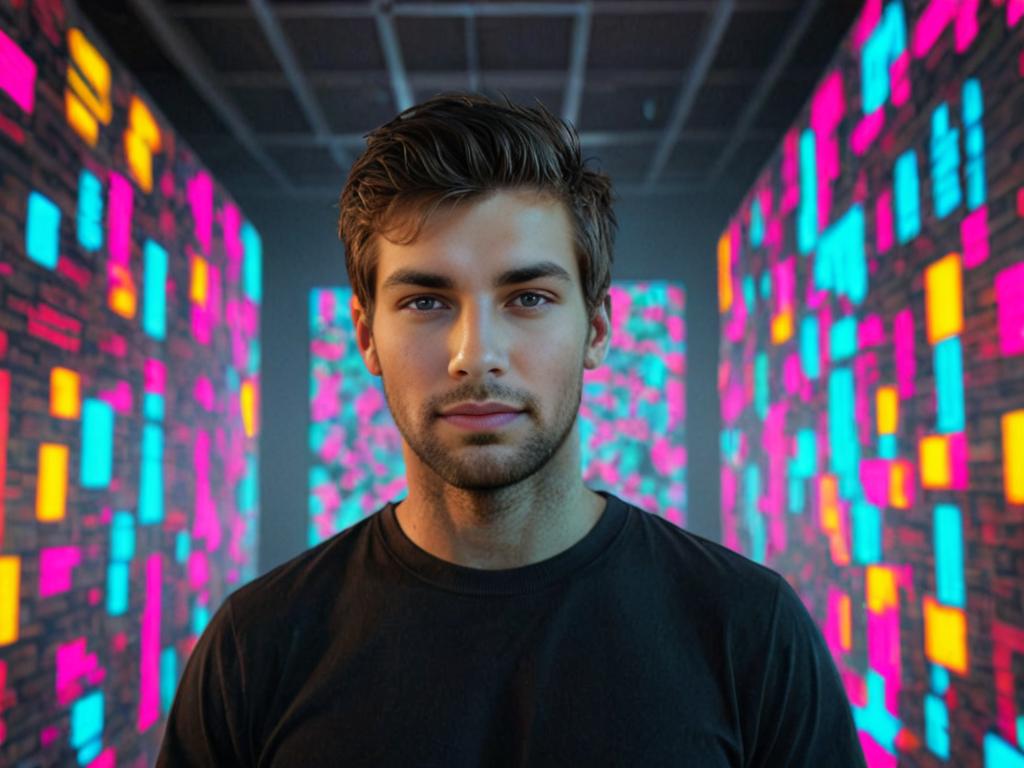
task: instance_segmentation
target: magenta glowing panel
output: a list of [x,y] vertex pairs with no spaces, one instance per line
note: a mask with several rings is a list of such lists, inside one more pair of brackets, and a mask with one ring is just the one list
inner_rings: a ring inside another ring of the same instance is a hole
[[1024,141],[1020,105],[1024,103],[1024,3],[1008,0],[966,2],[869,0],[810,99],[722,234],[717,254],[722,335],[720,368],[723,531],[726,544],[783,573],[799,591],[821,627],[846,684],[869,766],[979,765],[988,768],[1024,768]]
[[194,643],[227,593],[255,576],[259,391],[260,235],[85,23],[73,3],[51,2],[0,2],[0,556],[0,765],[147,765],[153,762],[178,679]]

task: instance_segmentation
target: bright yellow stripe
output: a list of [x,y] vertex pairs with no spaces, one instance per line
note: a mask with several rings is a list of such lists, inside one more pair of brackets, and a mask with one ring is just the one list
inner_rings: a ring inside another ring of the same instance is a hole
[[1006,497],[1008,502],[1016,504],[1024,504],[1024,410],[1019,410],[1002,415],[1002,421],[1004,485]]
[[16,556],[0,556],[0,646],[11,644],[18,639],[20,576],[20,558]]
[[207,262],[199,256],[193,256],[192,263],[190,290],[190,297],[192,301],[201,307],[205,307],[207,302],[208,284],[208,273]]
[[920,469],[922,486],[931,489],[945,489],[950,487],[952,480],[952,473],[949,441],[944,435],[934,435],[922,438],[920,442]]
[[50,386],[50,414],[56,418],[75,419],[80,418],[80,378],[78,372],[62,367],[55,367],[51,369]]
[[69,448],[65,445],[44,443],[39,446],[39,461],[36,503],[36,518],[42,522],[51,522],[63,520],[65,516],[68,472]]
[[255,390],[251,381],[247,381],[242,382],[240,393],[240,403],[244,429],[247,437],[253,437],[255,433],[256,406],[255,399]]
[[968,671],[968,654],[966,640],[967,624],[964,612],[959,609],[942,605],[926,594],[924,602],[925,646],[926,656],[929,660],[961,675],[966,675]]
[[960,255],[954,252],[927,267],[925,277],[926,299],[926,319],[929,342],[933,345],[947,338],[961,333],[963,326],[962,275]]
[[876,395],[877,427],[878,435],[888,435],[895,434],[897,430],[899,405],[896,388],[889,386],[878,388]]
[[897,590],[895,577],[893,571],[888,567],[868,565],[866,569],[867,585],[867,600],[869,611],[876,614],[897,606]]
[[719,304],[720,312],[724,313],[731,308],[733,301],[733,289],[731,271],[731,242],[729,234],[725,232],[718,241],[718,270]]

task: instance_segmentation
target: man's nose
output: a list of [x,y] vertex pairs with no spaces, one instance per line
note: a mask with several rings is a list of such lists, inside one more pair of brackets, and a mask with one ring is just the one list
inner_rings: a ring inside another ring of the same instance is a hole
[[453,378],[484,377],[489,374],[502,376],[507,369],[507,348],[500,322],[489,308],[475,304],[465,306],[460,312],[458,318],[451,331],[449,373]]

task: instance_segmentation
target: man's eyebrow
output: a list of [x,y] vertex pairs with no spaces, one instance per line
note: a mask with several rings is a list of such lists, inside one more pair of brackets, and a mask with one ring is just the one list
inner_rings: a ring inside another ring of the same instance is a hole
[[[550,277],[572,283],[572,276],[561,266],[549,260],[533,264],[508,270],[500,274],[494,281],[495,288],[518,284],[541,278]],[[435,289],[451,289],[455,287],[454,281],[446,275],[409,268],[402,268],[392,273],[383,283],[382,290],[402,286],[414,286]]]

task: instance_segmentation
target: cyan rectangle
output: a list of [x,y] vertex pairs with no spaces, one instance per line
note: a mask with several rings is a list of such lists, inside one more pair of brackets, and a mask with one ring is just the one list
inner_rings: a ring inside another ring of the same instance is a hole
[[945,434],[965,431],[964,377],[961,340],[957,335],[938,342],[933,349],[937,408],[937,424],[938,432]]
[[255,303],[261,303],[262,269],[262,242],[258,231],[247,221],[242,225],[240,235],[244,249],[243,276],[243,290],[246,296]]
[[82,488],[95,489],[108,487],[112,478],[115,415],[112,406],[104,401],[90,398],[83,401],[81,419],[82,444],[80,481]]
[[134,519],[131,513],[126,511],[115,511],[111,527],[111,560],[116,561],[127,561],[134,557],[135,551],[135,526]]
[[853,356],[857,352],[858,336],[858,324],[855,316],[847,316],[837,321],[832,325],[830,335],[830,355],[833,362],[843,361]]
[[803,318],[800,325],[800,361],[805,376],[810,380],[817,380],[821,375],[819,322],[816,316],[808,315]]
[[25,244],[27,257],[39,265],[52,270],[56,269],[59,258],[59,233],[61,214],[59,207],[47,197],[36,191],[29,193],[25,229]]
[[104,207],[103,202],[102,185],[98,178],[87,170],[82,170],[79,177],[77,223],[77,238],[83,249],[90,252],[97,252],[103,246],[103,215]]
[[864,565],[882,562],[882,513],[878,507],[863,501],[854,501],[851,507],[851,517],[853,553],[854,560],[857,564]]
[[919,175],[917,158],[915,150],[908,150],[897,159],[894,169],[894,203],[897,238],[900,244],[906,244],[920,233],[921,221]]
[[159,523],[164,519],[163,468],[164,440],[163,428],[157,424],[147,422],[143,427],[140,469],[139,500],[139,524],[148,524]]
[[962,515],[958,507],[951,504],[938,504],[934,511],[934,546],[935,554],[937,599],[943,604],[960,608],[966,608],[966,590],[964,578],[964,561]]
[[127,560],[120,562],[110,562],[107,567],[107,580],[106,605],[107,613],[112,616],[118,616],[123,615],[127,612],[129,604],[130,578],[130,564]]
[[814,131],[809,128],[802,132],[799,143],[800,183],[800,198],[797,216],[797,240],[799,253],[806,255],[811,252],[817,243],[818,231],[816,140]]
[[77,750],[88,742],[102,734],[104,719],[104,699],[102,690],[96,690],[87,694],[72,703],[70,718],[70,740],[73,747]]
[[168,273],[168,253],[163,247],[151,240],[146,239],[143,250],[144,272],[144,292],[142,326],[144,331],[151,337],[163,341],[166,336],[166,304]]

